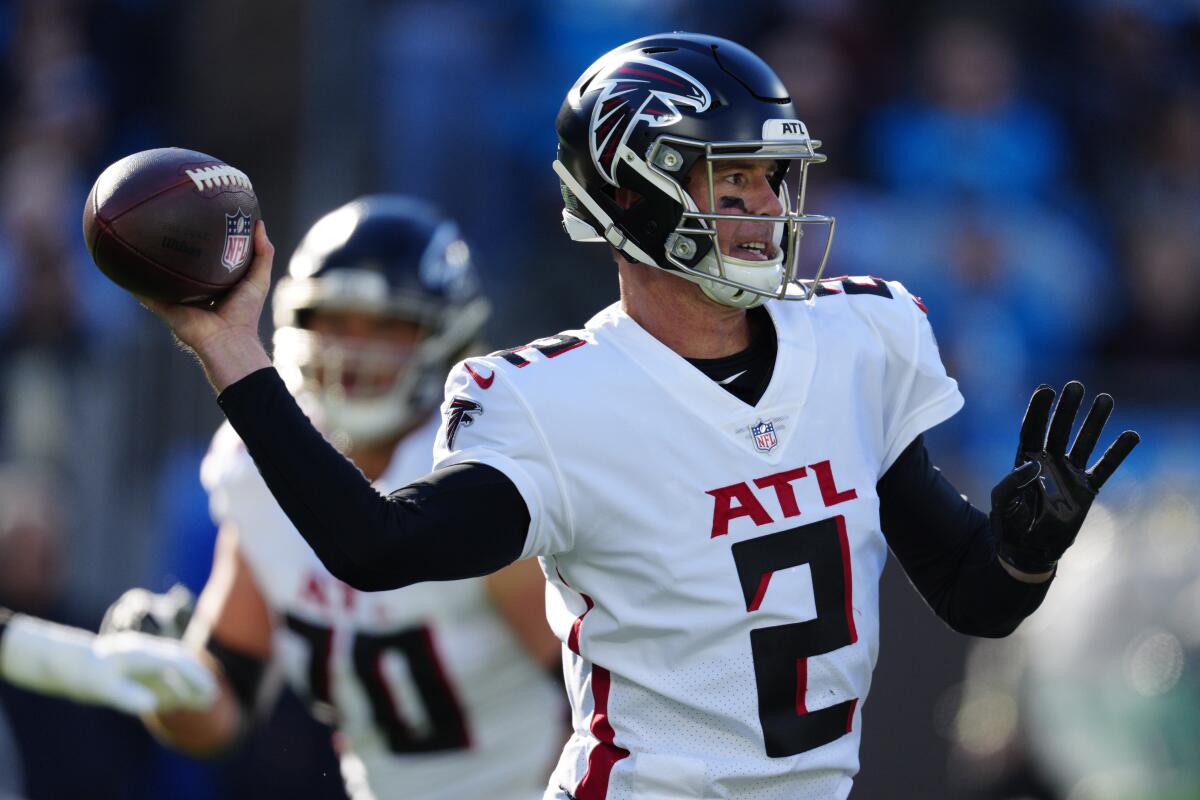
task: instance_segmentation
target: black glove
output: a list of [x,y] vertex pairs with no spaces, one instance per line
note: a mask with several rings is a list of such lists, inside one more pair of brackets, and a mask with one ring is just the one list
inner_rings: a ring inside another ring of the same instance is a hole
[[127,590],[107,609],[100,627],[100,633],[104,634],[125,631],[133,631],[173,639],[181,639],[194,611],[195,597],[187,587],[177,582],[165,594],[156,594],[146,589],[136,588]]
[[1073,380],[1064,387],[1047,432],[1047,422],[1056,392],[1046,384],[1033,393],[1022,424],[1015,469],[992,490],[991,525],[999,557],[1019,571],[1036,574],[1050,571],[1075,538],[1098,491],[1141,439],[1135,431],[1124,431],[1089,470],[1086,466],[1113,407],[1113,398],[1107,394],[1097,395],[1070,451],[1066,452],[1068,439],[1085,391],[1082,384]]

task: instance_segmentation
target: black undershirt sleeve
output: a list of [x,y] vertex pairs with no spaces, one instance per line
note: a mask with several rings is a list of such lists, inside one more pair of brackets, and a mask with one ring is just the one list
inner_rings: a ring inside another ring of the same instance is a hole
[[1043,602],[1051,581],[1033,585],[1016,580],[1004,569],[996,555],[988,515],[971,505],[932,463],[920,435],[893,464],[877,484],[882,530],[889,546],[909,578],[933,610],[955,631],[981,637],[1005,637]]
[[491,573],[515,561],[523,550],[531,516],[516,486],[499,470],[477,463],[460,464],[434,472],[385,497],[375,490],[357,468],[318,433],[296,403],[273,368],[263,368],[227,387],[217,400],[244,443],[276,500],[331,573],[357,590],[387,591],[421,581],[462,579]]

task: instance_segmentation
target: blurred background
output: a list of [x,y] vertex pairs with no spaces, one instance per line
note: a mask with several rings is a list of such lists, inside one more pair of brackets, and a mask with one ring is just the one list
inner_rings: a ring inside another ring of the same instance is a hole
[[[615,44],[663,29],[699,30],[744,42],[776,68],[830,161],[812,171],[808,208],[840,220],[828,274],[870,274],[903,281],[926,301],[946,364],[968,400],[964,411],[929,437],[935,460],[982,507],[992,484],[1010,468],[1018,424],[1031,389],[1076,377],[1118,399],[1105,441],[1135,427],[1144,441],[1109,485],[1041,611],[1011,640],[976,644],[945,629],[892,564],[884,576],[882,654],[867,706],[857,798],[1200,798],[1200,62],[1200,6],[1193,0],[683,2],[679,0],[440,0],[436,2],[365,0],[0,0],[0,605],[95,629],[106,606],[132,584],[160,590],[179,580],[198,591],[208,573],[214,534],[196,469],[221,415],[200,372],[157,322],[93,267],[80,238],[80,211],[93,178],[109,163],[136,150],[171,145],[211,152],[251,175],[282,265],[303,232],[320,214],[366,191],[404,191],[430,198],[460,220],[498,310],[488,333],[499,348],[576,326],[618,295],[608,250],[572,245],[560,227],[553,121],[563,95],[584,67]],[[241,752],[209,766],[166,755],[134,721],[0,686],[0,794],[39,799],[341,797],[328,735],[289,699]]]

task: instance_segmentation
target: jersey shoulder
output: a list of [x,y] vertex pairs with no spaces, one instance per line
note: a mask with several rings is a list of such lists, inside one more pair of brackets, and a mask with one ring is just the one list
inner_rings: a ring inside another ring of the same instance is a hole
[[[496,351],[484,357],[468,359],[467,362],[480,362],[497,367],[512,380],[526,380],[525,375],[541,375],[545,370],[532,370],[533,365],[554,361],[560,364],[577,362],[594,356],[589,350],[600,345],[593,331],[586,329],[574,329],[539,338],[525,344]],[[569,353],[574,354],[568,359],[557,361]]]
[[468,358],[455,366],[448,377],[446,399],[450,399],[452,390],[465,391],[473,397],[484,391],[495,403],[500,396],[506,396],[515,401],[519,397],[530,403],[547,391],[557,397],[568,386],[572,392],[586,391],[587,376],[599,374],[597,368],[613,350],[612,344],[605,341],[590,325],[586,328],[568,330],[536,339],[526,344],[498,350],[487,355]]
[[[851,313],[864,317],[878,317],[897,316],[910,319],[915,313],[926,314],[927,309],[920,297],[914,294],[898,280],[890,280],[874,276],[843,276],[824,278],[819,282],[813,294],[814,307],[832,313]],[[805,292],[811,291],[813,281],[804,280],[799,282]]]
[[615,369],[617,347],[590,325],[533,340],[527,344],[496,351],[486,356],[471,357],[457,364],[448,375],[441,412],[441,426],[435,446],[435,461],[441,465],[447,452],[483,445],[509,453],[544,454],[545,425],[569,407],[578,428],[587,428],[589,416],[604,404],[596,401],[619,392],[620,368]]
[[286,520],[241,439],[228,423],[224,423],[214,436],[208,452],[201,463],[200,476],[202,485],[208,494],[210,515],[217,525],[234,524],[246,535],[261,536],[263,531],[280,519]]
[[201,463],[200,477],[203,487],[210,493],[257,476],[257,472],[253,460],[240,437],[228,422],[224,422],[215,433]]
[[[892,352],[907,352],[915,346],[919,327],[928,325],[926,307],[921,298],[911,293],[901,282],[870,276],[840,276],[821,280],[808,304],[790,303],[782,305],[805,307],[818,328],[825,328],[839,336],[860,335],[866,342],[873,342]],[[812,287],[812,281],[802,281],[801,285],[806,292]]]

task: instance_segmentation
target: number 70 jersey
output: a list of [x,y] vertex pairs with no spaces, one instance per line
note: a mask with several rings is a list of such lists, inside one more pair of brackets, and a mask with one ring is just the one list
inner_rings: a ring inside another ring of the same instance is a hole
[[[315,716],[338,727],[342,774],[352,800],[448,800],[475,796],[511,800],[535,798],[563,735],[559,690],[530,657],[490,601],[483,579],[425,583],[385,592],[359,592],[333,578],[296,530],[269,491],[236,434],[226,425],[219,432],[201,470],[216,521],[237,528],[238,549],[275,621],[273,654],[290,686],[307,701]],[[436,418],[410,432],[398,445],[377,489],[391,491],[429,472]]]
[[878,582],[886,557],[875,487],[882,474],[917,435],[955,413],[963,404],[955,382],[945,374],[922,304],[897,283],[850,277],[823,283],[813,301],[766,304],[779,342],[771,384],[755,407],[734,397],[649,334],[615,305],[580,329],[458,365],[448,380],[435,465],[480,462],[505,472],[524,497],[532,518],[523,556],[538,555],[548,580],[547,614],[561,641],[574,730],[548,786],[546,798],[742,798],[770,800],[847,797],[857,770],[862,712],[878,647]]

